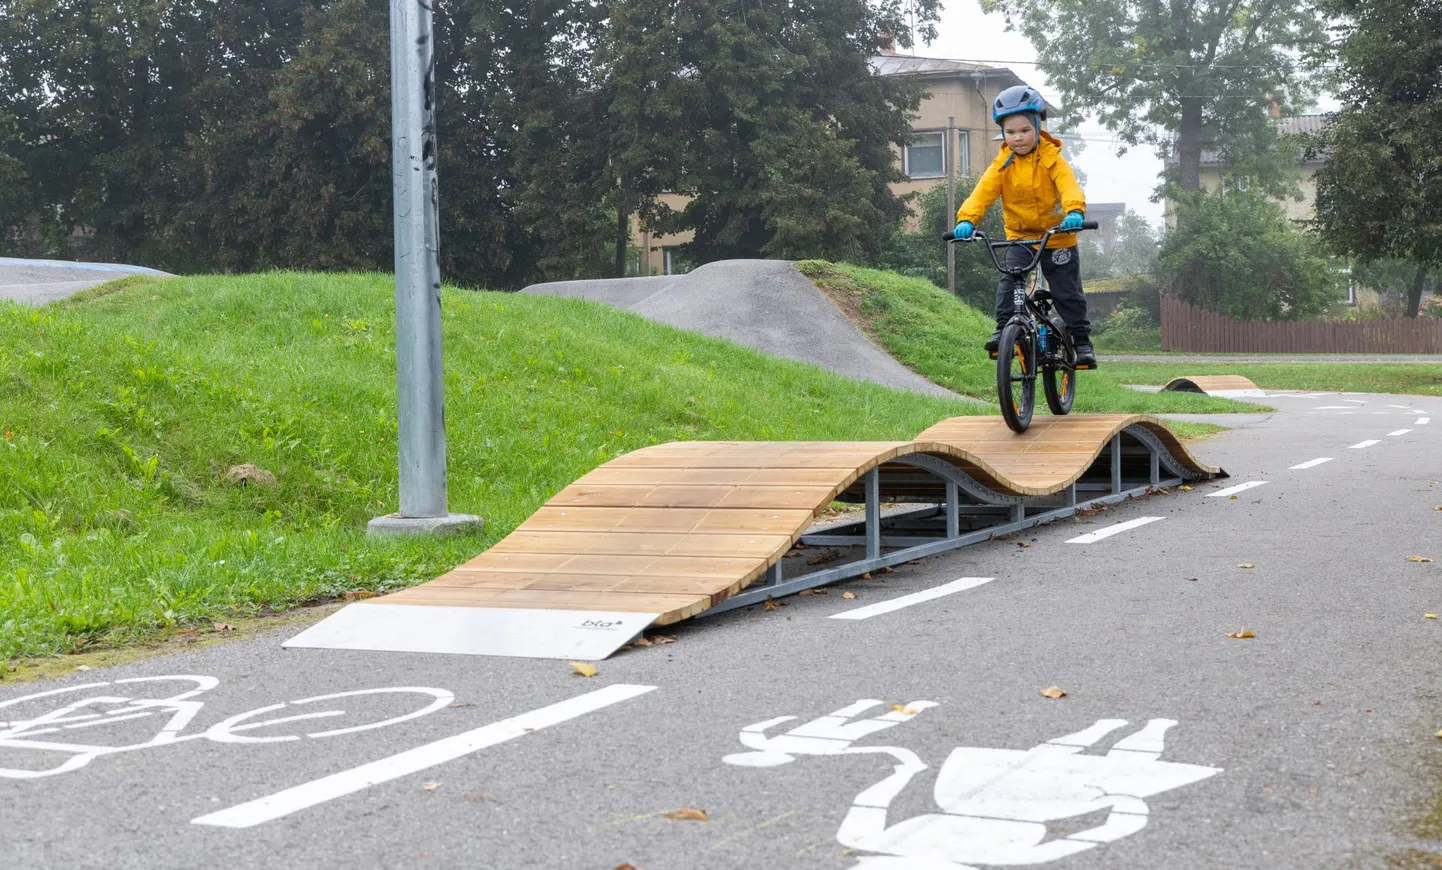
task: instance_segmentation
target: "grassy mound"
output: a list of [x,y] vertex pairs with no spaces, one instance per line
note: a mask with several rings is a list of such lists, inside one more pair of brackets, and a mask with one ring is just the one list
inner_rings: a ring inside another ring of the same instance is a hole
[[444,540],[367,540],[364,522],[397,506],[393,290],[389,276],[273,273],[259,276],[163,279],[134,277],[48,308],[0,307],[0,540],[15,543],[0,551],[0,659],[67,652],[361,590],[381,591],[440,574],[502,537],[563,486],[614,456],[651,444],[684,439],[906,439],[946,416],[988,411],[968,403],[889,390],[656,324],[601,304],[542,296],[446,291],[443,297],[450,507],[486,518],[483,536]]

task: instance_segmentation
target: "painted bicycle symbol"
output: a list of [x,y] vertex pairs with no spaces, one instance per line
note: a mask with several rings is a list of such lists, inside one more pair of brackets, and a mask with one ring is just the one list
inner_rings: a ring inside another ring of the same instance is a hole
[[[197,699],[220,683],[212,676],[174,675],[123,679],[55,689],[0,702],[0,778],[33,779],[73,772],[102,757],[203,739],[224,744],[267,744],[334,737],[382,728],[428,715],[453,703],[454,695],[446,690],[421,687],[370,688],[321,695],[251,709],[189,733],[206,702]],[[349,698],[368,711],[352,715],[331,705]],[[11,768],[17,756],[36,765]],[[323,720],[328,727],[312,730]]]
[[[1160,760],[1166,732],[1178,722],[1157,718],[1113,744],[1103,756],[1084,752],[1128,724],[1125,719],[1101,719],[1082,731],[1058,737],[1024,750],[958,746],[949,754],[937,776],[933,795],[938,811],[891,823],[887,815],[892,802],[927,765],[911,749],[889,746],[854,746],[859,739],[908,721],[936,703],[920,700],[878,716],[858,718],[883,702],[867,698],[773,736],[767,732],[795,716],[783,716],[743,727],[738,740],[751,751],[725,756],[726,764],[762,768],[788,764],[799,756],[888,755],[894,762],[893,773],[856,795],[836,835],[841,845],[878,854],[858,858],[853,870],[975,870],[972,864],[1019,865],[1046,863],[1135,834],[1150,821],[1147,797],[1206,779],[1222,771],[1218,768]],[[1104,810],[1106,819],[1088,828],[1089,820]],[[1059,834],[1054,828],[1080,828]]]

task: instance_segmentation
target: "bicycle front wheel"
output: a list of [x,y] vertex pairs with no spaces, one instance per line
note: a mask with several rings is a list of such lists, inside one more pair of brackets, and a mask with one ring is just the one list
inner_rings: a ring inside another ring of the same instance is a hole
[[1036,356],[1033,336],[1019,323],[1009,323],[1003,329],[998,346],[997,367],[997,392],[1002,415],[1009,428],[1018,433],[1026,432],[1032,417],[1035,399],[1035,370]]

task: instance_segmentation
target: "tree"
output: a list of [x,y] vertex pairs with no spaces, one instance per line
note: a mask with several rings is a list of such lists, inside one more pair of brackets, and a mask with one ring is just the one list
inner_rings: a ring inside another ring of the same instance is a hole
[[1081,260],[1084,278],[1123,277],[1150,273],[1155,266],[1159,245],[1159,233],[1144,217],[1128,209],[1118,217],[1114,235],[1108,242],[1091,232],[1079,236],[1083,251]]
[[[675,176],[673,191],[691,197],[683,211],[673,213],[661,206],[645,216],[650,228],[669,233],[694,231],[687,253],[697,261],[764,256],[874,261],[889,230],[906,209],[888,185],[901,179],[893,151],[910,135],[910,115],[920,102],[916,82],[871,74],[870,57],[895,34],[906,44],[914,22],[926,39],[934,34],[938,0],[871,2],[867,0],[812,0],[802,3],[761,4],[737,0],[619,0],[612,7],[614,19],[625,28],[609,35],[609,57],[619,98],[644,108],[645,116],[624,133],[621,187],[631,197],[667,178],[643,172],[662,165]],[[650,149],[667,164],[645,156]]]
[[[941,182],[928,189],[911,203],[918,218],[914,229],[907,229],[899,222],[878,263],[881,268],[907,275],[927,278],[943,289],[947,286],[945,242],[940,240],[942,234],[953,229],[956,217],[947,208],[946,184]],[[998,275],[985,249],[973,244],[956,244],[956,294],[959,299],[988,313],[992,312]],[[1000,204],[993,204],[978,225],[978,229],[995,239],[1006,238]],[[978,180],[977,176],[959,176],[956,181],[955,201],[959,204],[970,194]]]
[[1316,224],[1322,236],[1339,253],[1365,262],[1390,257],[1410,262],[1413,267],[1405,312],[1415,318],[1429,272],[1442,266],[1442,91],[1438,87],[1438,71],[1442,66],[1442,5],[1398,0],[1327,0],[1327,10],[1343,19],[1335,49],[1343,107],[1332,118],[1316,144],[1329,158],[1317,175]]
[[1293,226],[1280,205],[1256,191],[1216,193],[1203,189],[1185,194],[1177,203],[1179,218],[1185,216],[1188,232],[1167,234],[1158,258],[1158,273],[1164,292],[1188,303],[1243,320],[1295,320],[1323,314],[1341,298],[1341,275],[1320,251],[1319,240]]
[[1128,145],[1148,144],[1175,153],[1174,185],[1185,192],[1199,188],[1202,151],[1215,150],[1236,173],[1253,178],[1274,195],[1285,191],[1287,158],[1278,147],[1275,127],[1267,111],[1272,100],[1285,112],[1305,103],[1309,92],[1299,59],[1307,50],[1325,42],[1325,33],[1312,0],[982,0],[984,10],[1002,10],[1036,47],[1044,73],[1071,113],[1093,114]]

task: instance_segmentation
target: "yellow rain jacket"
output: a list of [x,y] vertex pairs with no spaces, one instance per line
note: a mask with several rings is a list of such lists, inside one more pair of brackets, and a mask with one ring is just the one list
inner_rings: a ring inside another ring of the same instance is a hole
[[[1027,156],[1016,155],[1004,144],[997,157],[980,178],[973,192],[958,209],[955,221],[970,221],[976,226],[999,194],[1002,199],[1006,232],[1009,239],[1039,238],[1048,229],[1060,224],[1066,213],[1073,211],[1085,212],[1085,197],[1069,164],[1061,155],[1061,142],[1046,131],[1040,131],[1040,137],[1036,148]],[[1048,249],[1076,245],[1076,233],[1056,233],[1048,242]]]

